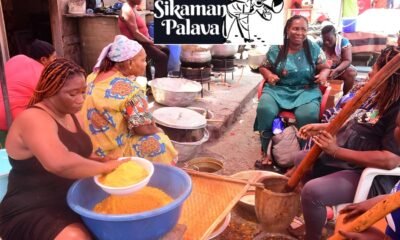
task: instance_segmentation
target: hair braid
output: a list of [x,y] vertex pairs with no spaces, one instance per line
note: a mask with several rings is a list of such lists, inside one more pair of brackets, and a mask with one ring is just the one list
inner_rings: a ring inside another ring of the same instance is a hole
[[85,71],[79,66],[71,61],[66,59],[60,58],[53,61],[47,66],[44,69],[42,73],[33,95],[30,100],[28,107],[33,105],[45,99],[53,96],[57,94],[64,85],[66,81],[74,75],[81,74],[86,77]]
[[[380,114],[382,114],[388,110],[394,103],[400,100],[400,69],[399,69],[394,73],[378,88],[376,96],[373,98],[372,102],[378,109]],[[379,70],[380,69],[395,56],[400,53],[400,47],[389,46],[382,51],[375,64]]]

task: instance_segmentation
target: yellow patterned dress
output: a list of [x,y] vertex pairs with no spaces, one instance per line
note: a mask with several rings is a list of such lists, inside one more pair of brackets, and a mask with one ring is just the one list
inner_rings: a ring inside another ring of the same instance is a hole
[[143,136],[134,134],[134,128],[143,125],[151,124],[153,120],[148,108],[148,104],[144,93],[139,84],[135,81],[122,75],[121,73],[117,72],[107,79],[97,82],[93,82],[97,75],[96,73],[90,74],[87,79],[88,85],[87,94],[81,114],[83,118],[84,128],[89,135],[93,144],[94,153],[99,156],[103,157],[108,156],[112,157],[129,156],[135,156],[145,158],[151,161],[170,164],[174,164],[177,157],[177,153],[168,137],[164,133],[159,133]]

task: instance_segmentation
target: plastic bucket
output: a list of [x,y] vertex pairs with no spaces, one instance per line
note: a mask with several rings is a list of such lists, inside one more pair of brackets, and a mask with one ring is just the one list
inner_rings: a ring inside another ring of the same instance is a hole
[[344,33],[351,33],[356,31],[356,25],[357,19],[355,18],[343,18],[342,21],[342,25],[343,25],[342,29]]
[[109,215],[96,213],[92,211],[93,206],[105,198],[108,195],[103,191],[94,183],[93,178],[88,178],[79,180],[74,183],[69,190],[67,196],[67,202],[71,209],[80,215],[85,224],[91,232],[95,235],[96,239],[140,240],[150,240],[159,239],[175,227],[180,217],[182,207],[184,202],[191,193],[192,185],[191,179],[187,173],[176,167],[154,163],[154,173],[149,183],[149,186],[159,188],[174,199],[171,203],[163,207],[153,210],[135,214]]
[[0,152],[0,202],[1,202],[5,195],[7,190],[8,180],[9,171],[11,170],[11,165],[9,164],[8,157],[7,153],[5,149],[1,149]]
[[148,25],[148,30],[150,37],[154,39],[154,22],[150,22]]

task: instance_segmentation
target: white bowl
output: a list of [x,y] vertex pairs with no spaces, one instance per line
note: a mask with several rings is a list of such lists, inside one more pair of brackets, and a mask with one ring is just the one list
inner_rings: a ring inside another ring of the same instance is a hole
[[118,160],[122,160],[129,159],[140,165],[144,168],[145,168],[148,173],[148,176],[141,181],[135,184],[129,186],[121,187],[113,187],[107,186],[102,184],[98,179],[100,175],[95,176],[94,179],[95,183],[106,192],[112,195],[124,195],[132,193],[137,191],[141,189],[147,185],[150,180],[150,179],[154,172],[154,165],[150,161],[143,158],[135,157],[123,157],[118,159]]

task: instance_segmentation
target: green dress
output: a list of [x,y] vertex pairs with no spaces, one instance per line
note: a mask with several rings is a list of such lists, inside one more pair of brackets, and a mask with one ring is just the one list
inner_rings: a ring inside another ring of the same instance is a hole
[[[265,84],[257,110],[257,116],[254,125],[254,130],[263,132],[263,139],[262,144],[264,150],[272,134],[271,129],[273,120],[279,112],[271,113],[271,105],[277,105],[278,109],[294,110],[299,107],[311,103],[311,107],[310,114],[306,113],[304,119],[298,119],[298,125],[303,125],[309,123],[318,121],[319,106],[321,98],[321,92],[319,89],[319,85],[315,83],[316,66],[325,62],[326,58],[324,53],[317,43],[308,40],[313,64],[308,63],[304,49],[292,54],[288,54],[286,60],[279,63],[275,70],[275,62],[279,53],[280,46],[271,46],[267,54],[264,66],[279,76],[280,80],[274,85]],[[265,109],[270,110],[265,112]],[[308,116],[312,114],[313,116]]]
[[[314,83],[315,79],[315,66],[326,61],[325,55],[321,49],[316,43],[309,41],[312,58],[315,65],[313,66],[308,63],[304,49],[302,49],[296,53],[292,54],[288,54],[284,68],[288,75],[276,74],[281,78],[274,86],[266,84],[263,90],[263,94],[266,93],[272,96],[276,101],[280,107],[280,108],[290,110],[319,98],[321,97],[321,92],[318,85]],[[267,54],[267,57],[265,65],[267,68],[271,69],[275,62],[279,52],[279,46],[271,46]],[[282,62],[277,66],[276,73],[281,73],[284,63]]]

